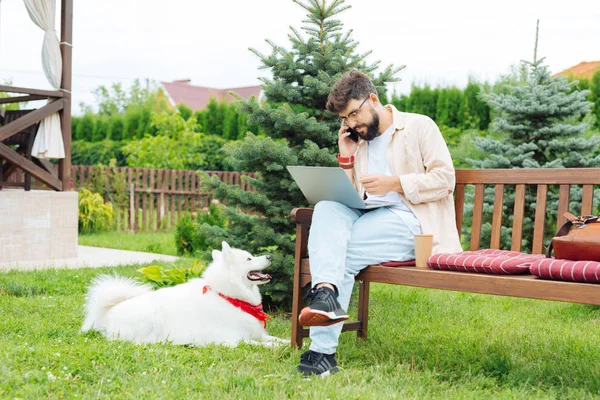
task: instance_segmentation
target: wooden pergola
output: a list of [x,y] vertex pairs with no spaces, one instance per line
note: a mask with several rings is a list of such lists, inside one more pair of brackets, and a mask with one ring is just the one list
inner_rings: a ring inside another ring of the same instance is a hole
[[[45,99],[49,101],[47,105],[26,114],[0,127],[0,158],[6,160],[2,173],[3,182],[18,168],[34,177],[40,182],[57,191],[69,190],[71,163],[71,96],[72,74],[72,40],[73,0],[61,0],[61,31],[60,46],[62,58],[62,81],[60,90],[43,90],[0,85],[0,92],[12,93],[20,95],[0,99],[0,105],[10,103],[26,102]],[[31,160],[11,148],[2,142],[43,120],[43,119],[59,111],[65,154],[65,158],[58,160],[58,171],[49,161],[39,159]]]

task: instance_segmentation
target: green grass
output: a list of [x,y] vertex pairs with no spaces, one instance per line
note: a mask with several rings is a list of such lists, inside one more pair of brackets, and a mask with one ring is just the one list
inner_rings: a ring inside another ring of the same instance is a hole
[[[138,346],[125,342],[109,342],[97,333],[80,334],[85,291],[92,278],[99,273],[113,271],[123,275],[136,276],[138,266],[104,269],[54,270],[0,273],[0,398],[76,398],[128,399],[151,398],[278,399],[292,398],[309,399],[483,399],[587,399],[600,397],[600,308],[590,306],[374,284],[371,291],[369,340],[359,340],[354,333],[343,333],[337,355],[342,372],[327,379],[304,380],[295,370],[301,351],[287,347],[271,349],[246,345],[233,349],[216,346],[201,348],[160,344]],[[270,333],[280,337],[289,337],[290,322],[286,314],[276,314],[268,327]],[[181,267],[194,261],[182,260]]]
[[80,245],[101,247],[154,253],[177,256],[174,231],[169,231],[165,232],[142,232],[138,233],[110,232],[90,234],[80,234],[78,241]]

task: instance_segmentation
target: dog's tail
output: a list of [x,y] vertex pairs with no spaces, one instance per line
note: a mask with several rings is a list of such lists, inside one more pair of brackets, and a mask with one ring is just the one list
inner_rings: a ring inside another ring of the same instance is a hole
[[141,284],[133,279],[114,275],[100,275],[93,280],[91,285],[88,290],[87,298],[85,306],[85,318],[82,331],[85,332],[93,328],[102,330],[104,317],[110,308],[124,301],[144,294],[152,291],[152,288],[148,285]]

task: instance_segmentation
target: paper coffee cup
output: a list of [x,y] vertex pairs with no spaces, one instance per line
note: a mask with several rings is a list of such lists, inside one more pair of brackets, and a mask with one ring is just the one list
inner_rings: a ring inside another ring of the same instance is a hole
[[427,260],[432,254],[433,234],[414,234],[415,254],[415,260],[416,268],[429,268],[427,264]]

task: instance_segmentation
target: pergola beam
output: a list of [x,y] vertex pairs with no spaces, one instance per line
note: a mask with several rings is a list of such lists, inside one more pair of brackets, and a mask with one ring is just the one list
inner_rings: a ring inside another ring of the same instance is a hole
[[54,101],[11,122],[0,128],[0,142],[16,134],[43,119],[63,109],[63,99],[59,99]]
[[27,94],[32,95],[38,95],[46,97],[53,97],[60,98],[64,96],[64,94],[62,91],[54,90],[46,90],[27,88],[17,87],[5,85],[0,85],[0,92],[15,93]]
[[31,161],[20,155],[7,146],[0,142],[0,156],[19,168],[29,173],[36,178],[42,181],[49,186],[56,190],[61,191],[63,186],[62,182],[57,178]]
[[27,95],[25,96],[17,96],[2,98],[0,98],[0,104],[16,103],[21,102],[26,102],[31,101],[42,100],[47,98],[47,96],[35,95]]

